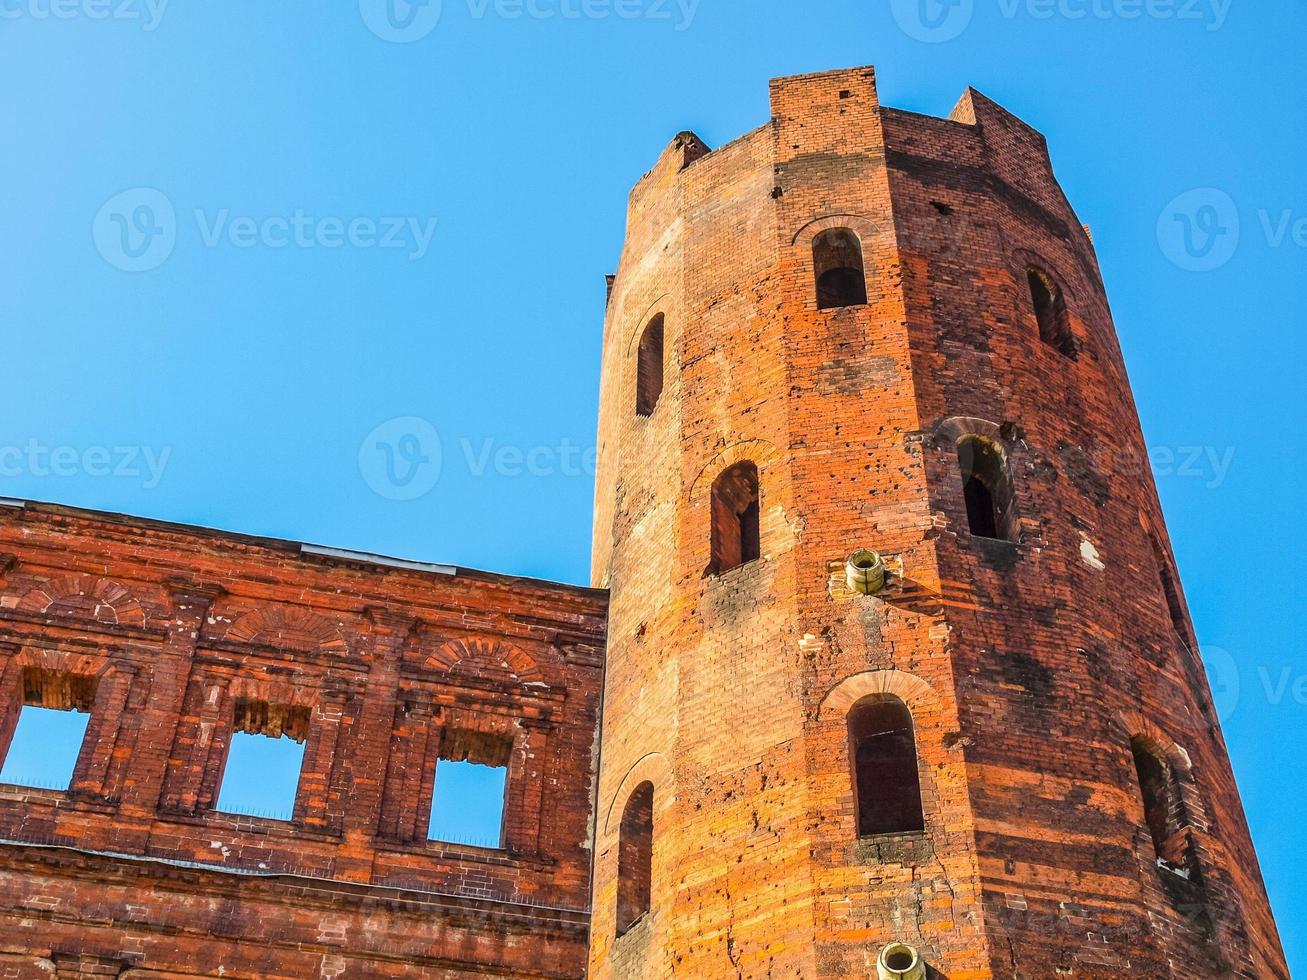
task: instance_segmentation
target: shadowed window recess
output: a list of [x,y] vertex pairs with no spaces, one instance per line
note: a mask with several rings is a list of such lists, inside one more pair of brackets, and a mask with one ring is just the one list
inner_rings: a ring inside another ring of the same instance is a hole
[[854,706],[847,718],[859,837],[866,837],[892,833],[920,832],[925,827],[913,721],[909,709],[902,701],[891,696],[873,696],[864,699]]
[[1004,452],[995,442],[980,436],[966,436],[959,441],[957,447],[958,459],[963,487],[969,531],[975,537],[1015,541],[1017,528],[1012,482]]
[[1158,539],[1150,534],[1150,540],[1161,586],[1166,600],[1171,621],[1175,631],[1185,644],[1189,646],[1189,628],[1184,606],[1176,580],[1171,568],[1171,564]]
[[660,314],[652,319],[642,333],[638,346],[637,355],[636,414],[645,417],[652,415],[662,394],[664,383],[664,358],[665,316]]
[[622,816],[619,833],[618,862],[617,936],[623,935],[649,912],[651,906],[654,786],[649,782],[644,782],[637,787],[628,800]]
[[719,574],[760,558],[760,494],[758,468],[751,462],[740,462],[724,471],[714,483],[711,500],[711,573]]
[[241,699],[236,702],[234,724],[215,809],[220,812],[286,821],[293,820],[310,719],[309,708],[302,706],[272,705],[265,702]]
[[1041,269],[1030,268],[1027,273],[1028,283],[1041,339],[1047,345],[1057,350],[1066,357],[1075,359],[1077,351],[1070,328],[1067,310],[1062,290],[1051,275]]
[[0,783],[62,791],[70,788],[84,741],[96,692],[96,678],[32,667],[23,670],[21,700],[3,707],[0,717]]
[[428,839],[489,849],[504,848],[504,817],[506,802],[508,768],[513,745],[509,739],[477,732],[451,730],[443,733],[440,753],[436,765]]
[[867,304],[867,292],[863,254],[860,240],[854,232],[845,228],[829,229],[815,237],[813,244],[813,257],[819,310]]

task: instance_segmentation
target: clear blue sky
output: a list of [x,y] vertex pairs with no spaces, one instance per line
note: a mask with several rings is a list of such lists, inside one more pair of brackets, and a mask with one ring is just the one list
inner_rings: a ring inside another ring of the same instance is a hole
[[[1303,179],[1307,9],[1292,0],[962,0],[918,14],[917,0],[698,0],[449,0],[392,16],[372,0],[332,3],[57,0],[0,0],[0,129],[7,139],[0,161],[0,319],[9,383],[0,425],[0,493],[574,581],[586,581],[592,485],[583,451],[593,445],[604,275],[618,262],[627,192],[673,134],[688,127],[717,146],[766,121],[768,77],[874,62],[885,103],[940,115],[972,84],[1048,134],[1057,172],[1098,246],[1198,632],[1217,670],[1228,738],[1286,943],[1297,965],[1307,967],[1306,861],[1299,840],[1307,737],[1307,669],[1300,652],[1304,464],[1300,441],[1304,240],[1282,221],[1307,218]],[[1177,208],[1217,245],[1179,240]]]

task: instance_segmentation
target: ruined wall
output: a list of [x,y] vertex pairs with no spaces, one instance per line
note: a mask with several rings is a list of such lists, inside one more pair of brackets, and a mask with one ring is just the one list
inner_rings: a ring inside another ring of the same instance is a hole
[[[357,557],[310,554],[295,545],[45,506],[0,508],[0,755],[35,673],[93,681],[88,734],[68,792],[0,785],[0,977],[56,967],[65,974],[261,977],[482,975],[576,977],[584,974],[593,779],[606,598],[593,591],[453,569],[396,567]],[[307,739],[293,816],[289,822],[216,812],[215,807],[233,728],[262,723]],[[437,758],[476,754],[491,745],[508,767],[503,848],[492,849],[426,840]],[[56,700],[85,687],[81,682],[39,685]]]
[[[916,945],[940,978],[1155,977],[1288,976],[1187,622],[1170,613],[1149,540],[1170,554],[1092,249],[1055,181],[1040,137],[972,92],[949,121],[881,108],[870,68],[774,80],[771,123],[711,153],[691,134],[680,134],[631,194],[627,237],[605,324],[593,581],[612,590],[590,963],[594,977],[839,977],[872,974],[878,949],[896,938]],[[904,702],[913,718],[925,831],[859,836],[847,715],[860,701],[888,696]],[[710,560],[711,486],[718,474],[745,460],[760,472],[761,558],[717,575]],[[620,817],[632,792],[655,786],[651,910],[628,931],[617,929]],[[1002,542],[969,534],[957,442],[969,434],[989,439],[1012,469]],[[1130,749],[1136,737],[1167,760],[1176,783],[1174,856],[1201,868],[1201,894],[1155,858]],[[864,254],[867,303],[819,309],[813,242],[833,228],[855,232]],[[666,390],[648,417],[634,411],[637,337],[656,313],[667,317]],[[1041,341],[1026,274],[1034,264],[1060,279],[1074,348]],[[880,596],[858,596],[845,584],[844,559],[861,547],[880,551],[893,574]]]

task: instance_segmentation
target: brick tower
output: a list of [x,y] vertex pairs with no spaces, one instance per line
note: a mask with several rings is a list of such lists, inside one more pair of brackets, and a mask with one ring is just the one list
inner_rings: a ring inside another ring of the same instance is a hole
[[945,121],[880,106],[870,67],[773,81],[771,122],[714,152],[690,133],[679,134],[635,189],[605,326],[594,583],[612,589],[597,821],[590,973],[595,977],[780,977],[1109,978],[1289,977],[1178,582],[1092,243],[1055,181],[1043,137],[973,90]]

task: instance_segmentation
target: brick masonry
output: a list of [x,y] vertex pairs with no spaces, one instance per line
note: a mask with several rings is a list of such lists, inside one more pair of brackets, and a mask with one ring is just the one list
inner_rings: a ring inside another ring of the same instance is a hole
[[[95,975],[142,977],[579,977],[585,968],[593,774],[607,597],[600,592],[456,569],[408,569],[358,558],[314,555],[290,544],[40,505],[0,510],[0,754],[12,730],[25,676],[36,670],[95,682],[88,735],[68,793],[0,786],[0,977]],[[213,809],[238,702],[269,704],[309,719],[293,821],[224,815]],[[504,849],[493,850],[426,841],[434,772],[442,742],[462,753],[482,740],[509,747]]]
[[[0,507],[0,755],[24,702],[91,709],[90,728],[67,793],[0,785],[0,979],[57,976],[779,978],[871,977],[878,950],[894,939],[917,946],[936,980],[1289,977],[1176,576],[1093,246],[1056,183],[1042,137],[973,90],[946,121],[881,107],[869,67],[773,81],[771,122],[713,152],[691,133],[679,134],[631,194],[627,237],[605,324],[592,590],[313,550],[292,544],[45,505]],[[925,830],[860,838],[847,717],[866,697],[896,697],[911,711]],[[214,808],[233,731],[261,727],[307,739],[292,821],[222,815]],[[434,770],[442,754],[508,762],[504,848],[492,850],[426,841]],[[713,485],[739,463],[757,467],[760,557],[735,567],[712,550]],[[1003,541],[971,535],[957,452],[967,438],[983,438],[1006,463]],[[852,230],[864,251],[866,304],[818,309],[813,242],[832,229]],[[1142,744],[1168,775],[1167,840],[1155,847],[1131,750]],[[1065,334],[1055,347],[1042,340],[1026,274],[1038,267],[1062,290]],[[891,574],[883,592],[861,596],[846,583],[845,558],[864,547],[882,553]],[[662,372],[640,338],[661,317]],[[618,929],[619,862],[631,870]]]
[[[946,121],[881,107],[870,68],[774,80],[770,123],[713,152],[691,133],[679,134],[631,194],[625,247],[609,300],[603,365],[593,584],[611,589],[591,951],[592,977],[873,977],[876,951],[895,938],[917,945],[937,978],[1288,977],[1287,971],[1183,603],[1171,616],[1157,561],[1173,576],[1158,502],[1091,241],[1055,182],[1043,137],[973,90]],[[858,839],[846,725],[849,708],[875,692],[898,696],[914,714],[926,832]],[[1186,853],[1193,853],[1207,892],[1199,905],[1155,858],[1130,749],[1142,737],[1176,772]],[[710,487],[719,473],[744,460],[760,469],[762,559],[717,575],[710,564]],[[614,926],[619,822],[627,797],[646,780],[655,786],[651,913],[619,937]],[[990,541],[969,534],[956,446],[967,434],[988,438],[1009,460],[1015,541]],[[821,311],[814,282],[813,238],[832,228],[852,229],[863,242],[868,303]],[[661,313],[668,350],[662,399],[646,418],[633,410],[638,336]],[[1029,267],[1047,270],[1063,289],[1072,343],[1059,350],[1041,341],[1027,278]],[[885,554],[895,576],[880,596],[858,596],[844,585],[843,560],[861,547]]]

